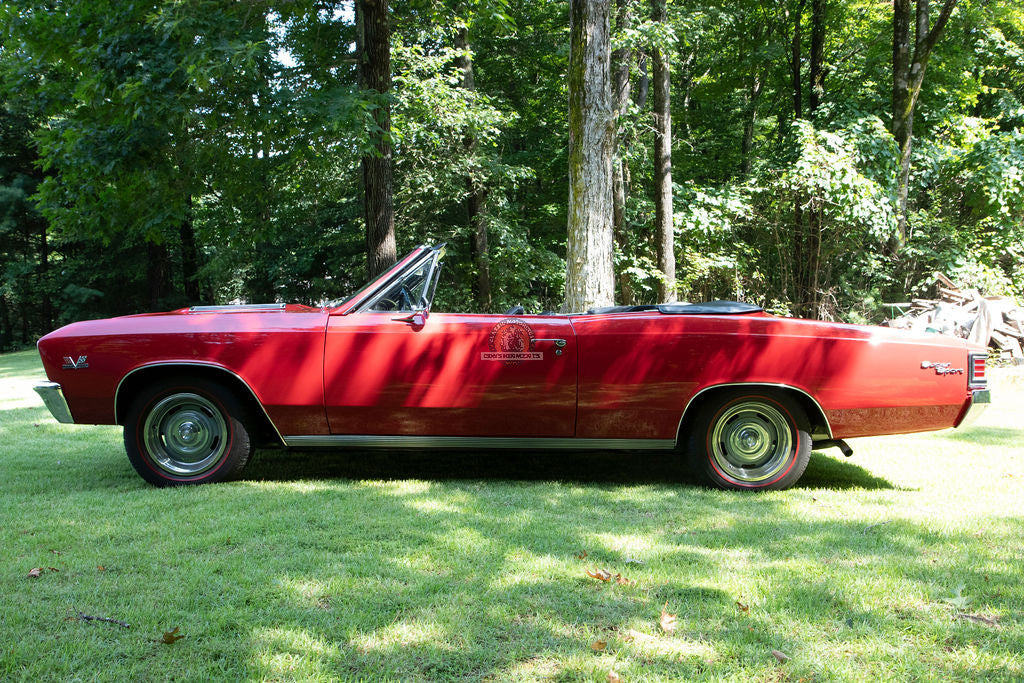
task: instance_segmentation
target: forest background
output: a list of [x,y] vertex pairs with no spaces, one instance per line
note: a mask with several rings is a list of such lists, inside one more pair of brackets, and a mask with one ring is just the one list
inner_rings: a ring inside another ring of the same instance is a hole
[[[1013,0],[883,0],[652,0],[423,0],[350,2],[195,0],[15,0],[0,8],[0,350],[22,347],[63,322],[207,303],[288,301],[314,304],[349,294],[379,268],[368,240],[369,212],[387,210],[398,255],[420,243],[447,242],[449,256],[434,308],[453,311],[558,310],[565,302],[570,189],[570,18],[578,10],[607,15],[614,173],[614,299],[622,303],[725,298],[751,301],[779,314],[873,323],[886,315],[882,303],[922,292],[939,272],[991,294],[1024,295],[1024,6]],[[668,125],[670,210],[666,230],[658,202],[662,125]],[[667,74],[669,98],[654,93],[658,73]],[[909,162],[903,212],[901,158]],[[387,164],[386,188],[379,183],[378,162]],[[912,145],[905,125],[908,104],[912,115]]]

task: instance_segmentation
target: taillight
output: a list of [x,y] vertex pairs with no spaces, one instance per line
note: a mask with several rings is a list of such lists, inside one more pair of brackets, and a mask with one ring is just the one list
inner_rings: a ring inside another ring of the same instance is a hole
[[970,373],[969,378],[969,386],[974,387],[984,387],[987,383],[985,371],[986,367],[987,354],[969,354]]

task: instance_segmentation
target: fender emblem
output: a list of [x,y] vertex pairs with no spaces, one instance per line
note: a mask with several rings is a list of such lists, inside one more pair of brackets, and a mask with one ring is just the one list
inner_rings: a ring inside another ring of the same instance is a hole
[[940,363],[928,361],[922,361],[921,366],[922,369],[934,369],[936,374],[939,375],[964,374],[964,368],[952,368],[950,363]]
[[73,370],[89,368],[86,355],[79,355],[76,361],[69,356],[64,356],[63,359],[64,362],[63,369],[75,369]]

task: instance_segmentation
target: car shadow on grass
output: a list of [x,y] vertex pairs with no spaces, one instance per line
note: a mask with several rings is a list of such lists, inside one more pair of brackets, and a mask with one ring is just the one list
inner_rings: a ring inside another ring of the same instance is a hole
[[[258,452],[244,473],[244,479],[255,480],[288,481],[300,479],[416,479],[446,481],[475,480],[561,481],[578,483],[700,485],[682,464],[679,452],[657,452],[583,451],[579,452],[509,451],[388,451],[384,450],[306,451],[265,450]],[[807,470],[796,487],[803,488],[851,489],[896,489],[893,484],[858,465],[815,452],[811,456]]]

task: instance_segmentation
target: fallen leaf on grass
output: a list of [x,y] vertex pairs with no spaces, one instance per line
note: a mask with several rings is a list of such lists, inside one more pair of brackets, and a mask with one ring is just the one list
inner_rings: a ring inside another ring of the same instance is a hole
[[607,679],[608,683],[621,683],[622,679],[614,670],[610,670]]
[[603,569],[596,569],[593,571],[587,570],[586,573],[589,577],[605,582],[609,582],[612,578],[611,572]]
[[957,617],[977,623],[992,627],[998,626],[998,621],[996,618],[988,617],[983,615],[966,613],[961,612],[956,615]]
[[103,565],[98,565],[97,568],[97,570],[102,572],[107,570],[106,569]]
[[186,636],[183,634],[179,634],[179,627],[175,627],[172,631],[164,632],[162,638],[162,642],[166,644],[173,644]]
[[790,657],[782,652],[778,650],[772,649],[771,653],[780,663],[784,663],[789,661]]
[[600,652],[606,650],[607,642],[603,640],[595,640],[590,646],[592,650],[597,651],[595,652]]
[[739,609],[740,611],[745,613],[749,612],[749,606],[745,604],[738,600],[735,603]]
[[574,557],[576,557],[576,559],[582,560],[587,558],[589,553],[585,550],[583,550],[578,553],[574,554]]
[[32,568],[28,573],[27,578],[39,578],[43,573],[47,571],[54,572],[58,572],[59,570],[53,567],[42,568],[43,567]]
[[945,598],[941,600],[958,610],[962,610],[968,606],[972,600],[971,597],[963,595],[965,584],[961,583],[958,586],[951,597]]
[[634,585],[636,582],[625,577],[620,574],[616,574],[614,578],[618,585]]
[[665,633],[673,633],[677,627],[677,615],[668,613],[667,610],[667,600],[661,612],[659,622],[660,626]]

